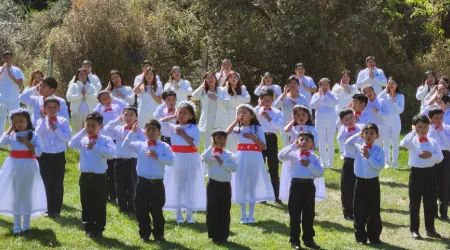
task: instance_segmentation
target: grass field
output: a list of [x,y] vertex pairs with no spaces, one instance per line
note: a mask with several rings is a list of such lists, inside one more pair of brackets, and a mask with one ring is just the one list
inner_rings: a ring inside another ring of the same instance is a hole
[[[287,204],[280,206],[270,202],[266,205],[256,205],[255,217],[258,223],[251,225],[239,225],[240,213],[238,205],[232,205],[232,215],[230,244],[223,246],[217,246],[208,239],[204,213],[196,213],[194,217],[197,223],[176,225],[173,213],[165,211],[166,225],[165,236],[168,242],[163,245],[155,245],[141,242],[138,233],[138,229],[135,218],[120,214],[117,207],[108,204],[107,224],[103,239],[93,240],[85,236],[82,228],[78,181],[79,173],[77,169],[78,153],[70,150],[66,155],[67,159],[64,204],[61,219],[51,219],[43,217],[32,220],[31,225],[33,229],[17,237],[12,234],[12,218],[0,216],[0,249],[46,249],[53,248],[76,249],[289,249],[288,236],[289,230]],[[409,233],[408,198],[408,181],[409,169],[407,165],[407,153],[404,149],[400,152],[400,169],[396,170],[390,169],[383,170],[381,174],[381,208],[383,224],[381,240],[386,243],[375,248],[380,249],[450,249],[450,224],[436,220],[436,229],[444,238],[439,240],[428,239],[416,241],[411,238]],[[353,223],[343,220],[340,198],[340,170],[342,162],[335,153],[334,169],[326,169],[325,178],[327,189],[327,195],[326,200],[316,203],[315,229],[316,233],[315,241],[324,249],[368,249],[373,247],[369,245],[365,246],[360,246],[355,243],[353,232]],[[423,214],[421,211],[421,234],[425,235],[423,220]],[[8,153],[2,150],[0,154],[1,163]]]

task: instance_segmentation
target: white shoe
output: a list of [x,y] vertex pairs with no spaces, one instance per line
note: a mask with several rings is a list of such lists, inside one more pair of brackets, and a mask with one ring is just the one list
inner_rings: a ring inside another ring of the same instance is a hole
[[248,224],[248,219],[246,218],[241,218],[240,223],[243,224]]
[[183,223],[184,221],[184,219],[182,218],[178,218],[177,220],[176,218],[176,223],[179,224]]
[[20,234],[22,231],[22,229],[20,228],[14,228],[13,231],[14,234]]
[[31,229],[30,225],[24,225],[23,228],[23,232],[27,231]]
[[332,169],[334,167],[329,163],[328,162],[327,167],[328,169]]
[[248,219],[247,217],[247,224],[254,224],[255,223],[255,219],[253,217],[249,217]]
[[195,219],[194,221],[193,217],[190,216],[189,218],[188,216],[186,220],[188,224],[194,224],[195,223]]

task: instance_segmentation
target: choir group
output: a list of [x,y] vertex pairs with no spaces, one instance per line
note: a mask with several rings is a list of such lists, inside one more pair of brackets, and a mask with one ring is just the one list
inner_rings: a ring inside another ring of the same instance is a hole
[[[147,243],[152,234],[155,242],[164,242],[164,210],[174,210],[177,223],[195,223],[193,211],[205,211],[209,238],[219,244],[226,243],[229,236],[231,203],[240,204],[242,225],[255,223],[254,210],[257,202],[275,201],[278,205],[288,201],[290,221],[290,244],[293,249],[300,249],[300,225],[303,230],[302,241],[306,247],[319,249],[314,240],[315,202],[325,199],[324,168],[334,168],[334,141],[336,136],[343,165],[341,173],[341,196],[344,219],[353,221],[357,244],[381,244],[380,187],[378,176],[384,167],[398,168],[399,145],[409,150],[410,231],[413,239],[420,239],[419,228],[420,203],[423,198],[427,237],[440,238],[433,225],[437,215],[448,222],[447,208],[450,192],[450,143],[449,80],[446,76],[438,79],[433,71],[426,72],[424,82],[417,90],[417,99],[421,101],[421,112],[414,117],[412,131],[399,141],[401,126],[400,115],[404,109],[404,97],[399,91],[399,85],[392,76],[387,79],[383,71],[377,67],[373,55],[366,58],[366,69],[359,72],[356,84],[351,84],[349,71],[343,72],[339,83],[332,86],[329,79],[323,78],[316,84],[312,78],[305,75],[303,63],[295,64],[295,73],[288,78],[283,88],[274,84],[272,75],[266,72],[253,93],[259,97],[257,107],[249,106],[250,96],[238,73],[233,71],[230,60],[224,59],[219,73],[206,72],[198,89],[193,90],[177,65],[171,69],[168,82],[164,85],[148,60],[142,63],[142,73],[135,78],[134,87],[126,86],[119,71],[110,71],[107,87],[103,90],[98,77],[92,73],[92,63],[85,60],[69,84],[65,99],[54,95],[59,83],[38,70],[33,72],[23,92],[18,93],[25,79],[20,69],[12,65],[12,52],[2,54],[3,64],[0,68],[0,146],[8,146],[10,153],[0,170],[0,213],[14,217],[14,235],[30,230],[30,219],[45,213],[51,218],[60,218],[64,192],[65,152],[69,148],[79,151],[79,182],[83,224],[87,237],[101,237],[106,225],[106,202],[118,203],[119,211],[136,215],[141,240]],[[196,105],[190,101],[190,96],[201,103],[200,120],[196,121]],[[203,137],[204,153],[197,152]],[[278,136],[284,147],[278,150]],[[11,127],[5,130],[7,116]],[[66,99],[70,104],[70,117],[68,110]],[[279,172],[279,161],[284,164]],[[137,96],[137,109],[133,106]]]

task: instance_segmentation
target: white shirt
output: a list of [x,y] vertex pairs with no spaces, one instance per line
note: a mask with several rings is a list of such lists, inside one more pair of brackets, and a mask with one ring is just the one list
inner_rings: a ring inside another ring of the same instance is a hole
[[329,91],[323,95],[320,95],[320,93],[316,93],[312,96],[311,100],[310,105],[312,109],[316,109],[316,114],[315,116],[316,120],[325,119],[336,119],[336,105],[338,104],[338,100],[336,96],[330,91]]
[[359,72],[356,84],[358,88],[363,88],[366,84],[371,84],[374,89],[376,95],[380,94],[382,90],[382,87],[386,86],[387,82],[387,79],[384,73],[381,69],[374,67],[373,72],[374,77],[373,79],[369,77],[370,70],[367,68]]
[[56,124],[56,129],[54,132],[51,128],[47,117],[41,118],[37,121],[37,125],[35,130],[37,134],[38,133],[41,140],[42,150],[45,153],[59,153],[67,150],[67,144],[70,140],[72,135],[72,130],[70,126],[69,121],[62,117],[57,117],[57,121],[52,123]]
[[449,151],[450,149],[450,125],[447,125],[443,124],[442,127],[442,131],[436,130],[436,128],[434,124],[430,124],[429,132],[428,133],[428,137],[433,138],[437,142],[440,147],[442,151]]
[[249,127],[247,126],[241,126],[239,131],[239,127],[235,127],[231,133],[229,134],[232,136],[237,136],[238,138],[238,144],[255,144],[252,140],[244,137],[243,134],[247,133],[251,133],[259,140],[265,144],[266,144],[266,142],[264,132],[261,126],[256,126],[256,132],[255,130],[255,126],[253,125]]
[[[137,156],[137,175],[144,178],[149,179],[163,179],[165,171],[165,166],[169,166],[173,165],[174,161],[174,155],[169,145],[165,143],[160,141],[156,141],[157,145],[148,146],[148,141],[135,141],[135,138],[138,137],[137,133],[130,132],[127,136],[123,142],[123,147],[134,152]],[[158,156],[157,160],[150,156],[146,155],[146,151],[154,151]]]
[[[201,132],[205,132],[208,126],[212,124],[213,128],[221,127],[225,127],[228,122],[225,114],[226,108],[230,101],[230,96],[224,90],[220,88],[216,88],[217,93],[209,91],[208,92],[204,91],[202,87],[198,87],[192,94],[195,99],[200,100],[202,105],[200,119],[198,125]],[[217,97],[216,102],[207,96],[212,93]]]
[[107,124],[118,117],[122,115],[123,111],[124,108],[127,107],[127,103],[126,103],[122,100],[117,98],[113,98],[112,100],[112,104],[110,106],[111,110],[107,109],[107,107],[100,103],[98,103],[94,110],[95,111],[103,115],[103,124]]
[[135,95],[132,88],[128,86],[123,86],[119,88],[115,87],[114,88],[114,89],[110,91],[114,98],[115,97],[121,99],[122,99],[117,93],[117,91],[118,91],[124,95],[123,101],[124,100],[128,105],[133,106],[135,102]]
[[[127,159],[132,158],[137,158],[136,154],[130,149],[122,147],[122,143],[126,136],[131,132],[131,128],[125,129],[127,125],[121,125],[120,117],[108,123],[103,129],[101,133],[107,136],[111,138],[111,139],[116,140],[116,151],[115,158],[123,158]],[[135,134],[137,135],[133,139],[137,141],[145,141],[147,140],[142,129],[138,129],[138,130]]]
[[290,143],[294,143],[297,139],[298,135],[301,131],[309,131],[314,137],[314,139],[315,147],[318,148],[318,136],[317,131],[315,128],[315,127],[307,125],[294,125],[296,126],[292,126],[291,130],[285,132],[289,137],[290,135]]
[[[443,159],[443,155],[440,147],[436,140],[430,137],[427,138],[429,142],[424,142],[420,143],[416,131],[412,131],[406,135],[400,142],[400,146],[405,148],[409,150],[409,158],[408,165],[412,167],[421,168],[433,167],[436,164],[440,163]],[[427,151],[433,154],[429,159],[423,159],[418,156],[424,151]]]
[[[0,141],[0,147],[4,147],[7,146],[10,151],[16,150],[21,151],[29,151],[25,144],[20,143],[17,139],[17,136],[23,137],[24,136],[28,136],[28,135],[30,131],[24,131],[20,132],[13,132],[9,135],[5,132],[1,138]],[[41,149],[40,139],[38,134],[32,131],[30,132],[34,135],[32,135],[32,138],[30,142],[35,148],[34,147],[35,154],[33,154],[37,157],[40,157],[42,153],[42,147]]]
[[[216,73],[216,78],[219,82],[218,83],[219,87],[224,87],[225,85],[225,81],[227,77],[227,75],[223,75],[221,79],[220,77],[221,73],[219,72],[220,73]],[[240,74],[236,72],[239,77],[240,77]]]
[[[296,99],[292,98],[287,95],[281,101],[281,95],[273,104],[273,106],[282,110],[284,119],[285,120],[285,124],[289,122],[291,120],[292,116],[293,109],[295,105],[303,105],[307,107],[308,107],[310,106],[310,102],[306,100],[305,95],[304,97],[301,93]],[[295,103],[293,105],[292,101],[293,102]]]
[[372,121],[369,121],[370,117],[368,113],[363,111],[362,111],[360,116],[356,116],[356,113],[355,116],[356,117],[358,118],[356,124],[360,125],[364,125]]
[[268,89],[272,89],[274,93],[276,96],[275,98],[277,98],[282,95],[282,91],[280,87],[280,86],[272,84],[273,85],[267,86],[268,85],[259,86],[255,89],[254,93],[256,96],[260,96],[261,92]]
[[172,124],[167,122],[160,122],[162,129],[164,129],[168,135],[168,137],[171,137],[171,144],[174,145],[186,146],[190,146],[183,137],[180,136],[175,133],[175,128],[179,127],[183,129],[187,134],[190,137],[194,140],[194,144],[197,149],[200,143],[200,132],[197,126],[193,124],[181,125]]
[[[230,101],[226,107],[227,109],[227,113],[232,112],[233,112],[235,116],[235,110],[238,105],[246,103],[249,103],[251,98],[245,86],[241,86],[241,95],[233,96],[234,95],[229,95],[227,87],[223,87],[222,90],[223,91],[230,96]],[[230,124],[233,121],[229,121]]]
[[[320,163],[320,158],[310,150],[307,152],[311,155],[308,156],[304,155],[300,155],[300,150],[298,149],[296,144],[292,144],[282,149],[278,154],[279,160],[285,163],[289,163],[291,167],[290,170],[290,178],[308,179],[312,179],[319,178],[324,176],[324,167]],[[310,164],[306,167],[300,164],[300,160],[309,160]]]
[[372,148],[368,150],[369,158],[365,158],[362,152],[362,148],[366,146],[362,137],[358,133],[349,138],[345,143],[345,147],[347,152],[351,152],[355,157],[354,168],[354,172],[357,177],[367,179],[378,177],[385,164],[384,159],[385,156],[382,148],[374,143],[372,144]]
[[448,109],[444,111],[443,120],[444,118],[444,124],[449,125],[450,125],[450,110]]
[[308,91],[302,86],[301,82],[303,82],[304,83],[306,87],[317,89],[317,87],[314,81],[311,77],[307,76],[302,76],[304,77],[298,77],[299,81],[299,87],[298,89],[299,93],[305,97],[307,103],[309,104],[311,100],[312,93]]
[[[140,84],[143,78],[144,73],[142,73],[138,75],[135,78],[134,83],[134,87],[135,87],[139,84]],[[162,87],[162,83],[160,79],[159,75],[156,75],[156,79],[157,83],[158,86]]]
[[[0,76],[0,100],[18,101],[17,100],[20,90],[20,86],[15,83],[9,76],[8,74],[8,70],[5,68]],[[11,74],[16,78],[23,81],[24,80],[24,76],[20,68],[11,65],[10,70]],[[3,68],[4,67],[0,67],[0,72]]]
[[[164,87],[164,90],[171,90],[175,92],[177,96],[177,103],[181,102],[182,101],[186,101],[188,100],[188,96],[192,94],[193,90],[189,81],[182,79],[181,79],[177,82],[175,80],[171,80],[174,82],[172,83],[166,83]],[[178,85],[178,90],[175,89],[174,84],[175,83],[179,84]]]
[[[221,182],[230,182],[232,177],[231,173],[237,171],[237,159],[235,155],[231,152],[224,149],[222,153],[217,152],[213,154],[213,147],[209,146],[201,155],[201,159],[206,163],[209,178]],[[218,161],[212,155],[217,155],[223,161],[223,165],[219,165]]]
[[[363,113],[366,113],[368,120],[369,123],[373,123],[379,126],[385,125],[384,118],[388,116],[388,109],[386,103],[382,98],[376,97],[373,102],[369,100],[365,109]],[[378,113],[374,112],[373,106],[374,106],[378,109]]]
[[91,173],[102,174],[106,172],[107,167],[107,159],[113,159],[115,154],[116,148],[112,139],[106,136],[99,134],[96,143],[92,149],[88,150],[87,145],[89,139],[86,135],[85,129],[83,129],[75,135],[69,142],[69,147],[74,149],[80,151],[80,155],[78,168],[80,172],[87,173]]
[[[284,120],[283,115],[281,111],[274,107],[271,107],[271,110],[267,110],[263,107],[258,106],[257,108],[256,106],[256,112],[257,118],[259,121],[264,132],[269,132],[277,134],[277,133],[283,129],[284,125]],[[265,111],[268,114],[271,119],[270,123],[262,114]]]
[[[157,86],[157,88],[155,92],[152,87],[147,85],[147,90],[144,90],[144,89],[143,85],[141,88],[141,92],[136,96],[140,97],[138,99],[138,104],[137,106],[139,115],[144,113],[153,114],[154,110],[158,107],[159,103],[158,104],[152,96],[151,97],[150,91],[151,91],[157,96],[161,97],[162,93],[163,93],[163,89],[161,86]],[[143,125],[145,124],[140,124]]]
[[[84,83],[80,81],[75,82],[71,81],[69,85],[66,95],[67,102],[70,102],[71,114],[78,114],[83,113],[81,109],[80,104],[82,106],[83,101],[87,103],[88,107],[88,113],[94,109],[97,104],[98,100],[97,98],[98,92],[95,85],[89,82]],[[82,92],[84,86],[86,93],[83,98]]]
[[400,114],[404,111],[404,97],[402,94],[398,94],[394,97],[394,101],[393,103],[392,98],[387,92],[385,88],[378,97],[379,98],[383,99],[387,105],[388,114],[386,118],[384,119],[387,119],[400,118]]
[[[347,140],[348,139],[352,136],[358,133],[358,135],[361,131],[360,127],[355,125],[354,130],[352,128],[351,131],[344,125],[341,125],[338,132],[337,139],[343,146]],[[352,158],[354,159],[355,158],[355,154],[354,151],[350,150],[346,147],[344,147],[344,154],[343,152],[344,157]]]
[[353,95],[357,93],[357,89],[356,85],[348,85],[350,92],[349,94],[339,83],[337,83],[333,86],[332,91],[332,92],[338,99],[338,103],[336,107],[336,113],[339,114],[339,113],[342,109],[346,108],[348,104],[352,102],[352,99]]
[[[100,92],[102,88],[102,85],[100,80],[97,75],[96,75],[91,72],[91,73],[88,74],[88,79],[91,84],[94,85],[95,88],[97,92]],[[74,76],[71,81],[72,82],[74,82],[76,76]]]
[[[165,102],[164,102],[158,106],[153,114],[155,118],[159,120],[165,117],[173,115],[175,112],[175,107],[170,113]],[[168,137],[167,132],[161,131],[161,135],[165,137]],[[171,120],[167,122],[174,124],[176,123],[176,119],[171,119]]]
[[430,94],[431,89],[429,85],[428,84],[424,84],[417,89],[416,95],[416,99],[421,101],[420,111],[421,109],[421,111],[425,108],[427,107],[427,103],[431,96]]

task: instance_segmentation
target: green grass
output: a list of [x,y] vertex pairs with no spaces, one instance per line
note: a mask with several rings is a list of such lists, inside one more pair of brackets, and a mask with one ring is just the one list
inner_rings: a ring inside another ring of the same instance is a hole
[[[137,225],[135,219],[118,213],[118,208],[108,204],[107,226],[104,235],[104,239],[92,240],[86,237],[82,228],[78,180],[79,173],[77,169],[78,153],[69,150],[67,158],[64,205],[61,219],[49,219],[44,216],[31,221],[32,230],[20,236],[13,236],[12,231],[12,218],[0,216],[0,249],[40,249],[44,248],[87,249],[230,249],[288,249],[289,220],[287,205],[279,206],[272,203],[265,205],[256,205],[255,216],[258,222],[253,225],[239,225],[240,211],[237,205],[232,205],[232,215],[230,244],[220,247],[216,246],[208,239],[204,213],[196,213],[194,216],[197,223],[192,225],[187,224],[177,225],[173,213],[165,212],[166,223],[165,230],[165,236],[168,241],[165,245],[157,246],[140,242]],[[383,224],[383,230],[381,238],[385,243],[378,249],[445,249],[450,248],[450,224],[436,220],[436,228],[444,238],[440,240],[428,240],[416,241],[411,238],[409,233],[408,198],[408,181],[409,169],[407,165],[407,153],[404,149],[400,151],[400,169],[396,170],[390,169],[383,170],[381,174],[381,208]],[[353,223],[343,220],[340,198],[340,170],[342,162],[335,153],[334,169],[327,169],[325,175],[327,190],[326,200],[316,203],[316,214],[314,227],[316,232],[315,241],[325,249],[368,249],[372,246],[360,246],[355,243],[353,232]],[[425,234],[423,219],[423,212],[421,212],[421,233]],[[7,155],[7,151],[0,151],[0,163]]]

